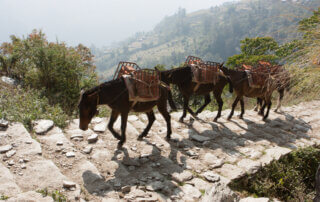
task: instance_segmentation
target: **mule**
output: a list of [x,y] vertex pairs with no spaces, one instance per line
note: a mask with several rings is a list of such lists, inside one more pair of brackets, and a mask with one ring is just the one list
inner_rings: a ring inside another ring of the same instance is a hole
[[[222,92],[226,84],[230,83],[229,90],[231,94],[233,92],[231,83],[224,75],[219,75],[219,81],[215,84],[212,83],[208,84],[201,84],[194,92],[194,90],[197,85],[198,84],[192,81],[193,74],[191,65],[185,65],[184,67],[180,67],[169,70],[161,71],[161,78],[165,83],[177,85],[183,97],[183,113],[179,120],[181,122],[183,122],[183,119],[186,117],[187,111],[195,118],[198,114],[202,112],[205,107],[211,102],[210,92],[212,92],[218,104],[218,113],[214,119],[215,123],[221,116],[221,114],[223,103],[221,96]],[[195,112],[189,107],[189,102],[191,95],[204,95],[205,101],[203,105]],[[173,98],[169,97],[169,101]]]
[[[276,84],[276,89],[279,95],[277,101],[277,105],[274,111],[274,112],[278,112],[278,109],[279,111],[281,107],[281,103],[284,96],[284,92],[290,90],[290,80],[291,82],[289,71],[284,68],[281,66],[276,66],[276,68],[272,70],[271,71],[271,75],[275,76]],[[253,109],[256,111],[264,105],[263,100],[258,98],[257,101],[256,107]]]
[[244,96],[254,98],[258,98],[262,99],[265,103],[261,108],[259,113],[263,115],[264,109],[267,105],[267,111],[265,115],[263,116],[263,120],[266,120],[269,114],[270,109],[272,104],[271,99],[272,93],[276,88],[274,80],[270,78],[265,81],[265,85],[264,85],[260,88],[254,88],[250,86],[247,74],[245,71],[242,71],[229,69],[223,66],[220,66],[220,68],[224,74],[226,76],[231,80],[234,90],[236,94],[236,98],[233,103],[231,111],[228,117],[228,120],[230,120],[234,114],[234,110],[238,102],[240,101],[241,109],[241,113],[239,116],[240,119],[243,119],[243,114],[245,113],[244,104],[243,98]]
[[[106,82],[99,85],[81,93],[79,104],[80,118],[79,128],[83,130],[87,130],[88,126],[92,119],[97,113],[97,105],[108,105],[112,110],[110,118],[108,125],[108,128],[114,137],[119,140],[118,144],[118,148],[122,147],[126,140],[126,136],[125,134],[128,114],[131,110],[137,112],[145,112],[148,118],[148,123],[146,127],[143,131],[138,137],[138,140],[142,140],[148,133],[152,125],[155,120],[155,116],[153,111],[153,107],[156,106],[161,114],[164,118],[167,124],[167,132],[166,139],[169,140],[172,132],[171,127],[170,115],[167,110],[167,105],[168,89],[160,84],[160,96],[158,100],[145,102],[139,102],[135,103],[129,100],[129,94],[124,80],[122,77],[117,79]],[[121,135],[118,134],[113,128],[114,123],[119,115],[121,115]]]

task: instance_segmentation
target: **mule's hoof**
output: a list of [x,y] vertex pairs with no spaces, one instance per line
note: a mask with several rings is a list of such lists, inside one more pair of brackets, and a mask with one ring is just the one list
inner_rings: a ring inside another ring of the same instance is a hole
[[214,120],[212,121],[217,122],[218,120],[218,118],[214,118]]
[[263,121],[266,121],[268,117],[263,117]]
[[168,141],[168,143],[171,139],[170,135],[169,138],[167,135],[166,137],[166,141]]
[[180,117],[179,122],[184,123],[183,119],[181,118]]
[[142,136],[138,136],[137,140],[140,141],[144,140],[143,139],[143,137]]
[[243,119],[243,116],[240,116],[237,118],[242,119]]
[[230,115],[227,119],[227,120],[231,120],[232,117]]

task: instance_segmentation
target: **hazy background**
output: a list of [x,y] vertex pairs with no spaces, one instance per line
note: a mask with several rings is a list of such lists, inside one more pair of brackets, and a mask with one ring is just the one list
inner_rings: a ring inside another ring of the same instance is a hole
[[176,13],[179,7],[186,8],[187,13],[217,5],[234,0],[137,0],[57,0],[0,0],[0,23],[2,26],[0,33],[0,43],[9,40],[9,36],[13,34],[20,36],[25,35],[35,29],[42,29],[48,37],[49,40],[57,40],[64,41],[71,45],[82,43],[88,46],[92,44],[99,47],[111,44],[113,42],[122,40],[137,32],[145,31],[149,31],[164,17]]

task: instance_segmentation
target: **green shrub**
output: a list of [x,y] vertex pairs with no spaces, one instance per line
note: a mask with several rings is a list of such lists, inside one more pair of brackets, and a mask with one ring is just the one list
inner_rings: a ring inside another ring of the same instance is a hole
[[68,117],[64,112],[59,105],[50,105],[48,99],[44,96],[42,91],[38,90],[33,90],[29,88],[24,89],[18,88],[13,88],[7,87],[1,84],[0,89],[1,90],[0,97],[0,117],[10,121],[15,121],[23,123],[28,130],[31,130],[32,127],[31,122],[38,119],[49,119],[54,121],[55,125],[61,127],[65,127]]
[[245,194],[246,195],[255,195],[261,197],[277,198],[286,201],[307,201],[312,200],[315,194],[314,192],[315,188],[315,174],[320,161],[320,146],[315,147],[311,147],[300,149],[289,154],[277,161],[272,162],[253,175],[247,175],[230,184],[232,188]]

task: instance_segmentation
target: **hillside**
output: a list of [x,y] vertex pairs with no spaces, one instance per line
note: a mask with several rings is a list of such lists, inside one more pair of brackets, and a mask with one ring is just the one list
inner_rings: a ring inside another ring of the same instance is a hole
[[111,77],[118,62],[122,60],[127,60],[136,62],[143,67],[152,67],[158,64],[163,64],[167,66],[177,65],[185,60],[186,55],[196,55],[201,57],[206,60],[224,61],[230,56],[239,53],[240,49],[239,44],[240,40],[246,37],[266,36],[270,36],[274,38],[280,43],[287,42],[299,37],[300,35],[297,31],[297,25],[300,20],[310,15],[312,10],[320,6],[320,2],[316,0],[285,1],[277,0],[244,0],[237,3],[228,3],[218,7],[213,7],[188,14],[184,9],[180,9],[175,15],[167,17],[160,22],[151,32],[145,33],[139,33],[125,41],[120,43],[118,47],[101,52],[96,54],[95,62],[98,72],[103,75],[104,80]]

